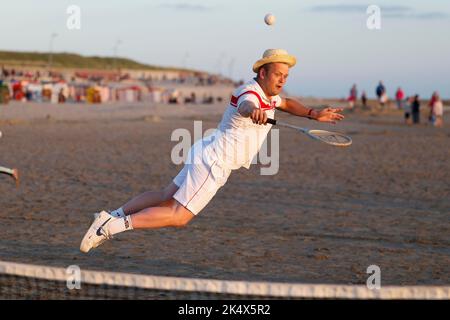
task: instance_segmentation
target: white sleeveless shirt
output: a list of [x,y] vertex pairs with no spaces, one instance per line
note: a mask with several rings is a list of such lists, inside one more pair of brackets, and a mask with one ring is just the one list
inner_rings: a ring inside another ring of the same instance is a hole
[[251,80],[235,90],[231,98],[230,102],[214,135],[213,141],[209,145],[214,151],[220,162],[226,167],[232,170],[238,169],[243,166],[248,169],[253,159],[258,153],[272,126],[271,124],[262,125],[254,124],[250,118],[243,117],[238,111],[239,105],[244,101],[249,101],[254,102],[255,106],[265,111],[269,119],[273,118],[275,113],[275,108],[281,105],[281,97],[278,95],[268,98],[256,80]]

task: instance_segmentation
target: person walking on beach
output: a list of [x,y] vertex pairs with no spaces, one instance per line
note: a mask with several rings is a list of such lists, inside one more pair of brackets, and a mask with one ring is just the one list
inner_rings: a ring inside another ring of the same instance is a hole
[[376,93],[380,107],[383,108],[385,103],[387,102],[387,98],[386,89],[382,81],[379,81],[379,83],[376,89]]
[[432,96],[428,104],[429,109],[429,113],[428,118],[430,124],[433,125],[434,125],[435,121],[435,117],[433,112],[433,108],[436,101],[437,92],[433,92]]
[[410,96],[412,97],[408,97],[405,99],[405,103],[403,104],[404,110],[404,116],[405,124],[410,125],[411,123],[412,104],[414,100],[414,97]]
[[397,107],[400,111],[401,110],[403,109],[403,105],[405,96],[404,92],[401,87],[399,87],[396,92],[396,99]]
[[443,103],[439,95],[439,93],[435,92],[435,98],[432,106],[432,110],[434,121],[434,125],[437,127],[442,127],[443,125]]
[[361,100],[363,108],[366,109],[367,107],[367,95],[365,91],[363,91],[361,96]]
[[249,168],[252,160],[258,153],[271,127],[266,120],[274,117],[275,109],[297,116],[311,119],[321,122],[335,123],[343,119],[342,108],[325,108],[317,110],[307,107],[300,102],[289,98],[281,98],[279,95],[287,81],[289,69],[296,64],[296,58],[282,49],[269,49],[264,52],[263,57],[254,63],[253,67],[256,77],[235,90],[215,133],[197,141],[190,149],[185,166],[164,190],[146,192],[138,196],[112,212],[103,211],[98,214],[83,238],[80,247],[81,252],[88,252],[116,234],[127,230],[185,226],[207,205],[217,192],[226,182],[232,170],[236,170],[242,167]]
[[350,93],[348,99],[349,105],[349,109],[353,109],[357,100],[357,88],[355,83],[351,88]]
[[420,106],[419,95],[416,94],[413,99],[413,101],[411,107],[413,123],[415,124],[419,124],[420,122]]

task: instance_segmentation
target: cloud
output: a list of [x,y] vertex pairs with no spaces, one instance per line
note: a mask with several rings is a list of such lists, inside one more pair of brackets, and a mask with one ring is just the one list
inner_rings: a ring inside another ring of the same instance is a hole
[[390,18],[411,19],[433,20],[445,19],[449,18],[449,15],[445,13],[439,12],[425,12],[423,13],[412,13],[408,14],[398,13],[391,13],[383,14],[383,17]]
[[421,13],[413,15],[413,18],[422,19],[445,19],[449,18],[449,15],[445,13],[441,12],[424,12],[426,13]]
[[158,6],[161,8],[170,9],[178,11],[190,11],[201,12],[213,10],[211,9],[213,8],[205,5],[198,4],[178,3],[174,3],[172,4],[162,4]]
[[[339,5],[319,5],[311,7],[311,11],[318,12],[325,12],[346,13],[361,13],[365,14],[368,7],[368,5],[344,4]],[[410,12],[413,10],[411,7],[403,6],[380,6],[382,12],[395,13],[405,13]]]
[[319,5],[311,7],[311,11],[318,12],[336,12],[340,13],[345,12],[345,13],[360,12],[365,12],[367,7],[362,5],[351,5],[347,4],[349,5]]
[[[383,17],[390,18],[415,19],[431,20],[446,19],[450,17],[448,13],[435,11],[431,12],[419,12],[415,11],[412,7],[404,6],[390,6],[388,5],[384,6],[380,5],[381,12]],[[310,8],[311,12],[325,13],[329,13],[348,14],[353,13],[366,14],[368,6],[364,5],[354,4],[343,4],[339,5],[317,5]]]

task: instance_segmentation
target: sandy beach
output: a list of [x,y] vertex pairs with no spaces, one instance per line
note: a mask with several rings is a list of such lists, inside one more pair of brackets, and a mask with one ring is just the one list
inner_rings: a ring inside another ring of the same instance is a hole
[[14,102],[0,108],[0,165],[20,168],[22,176],[21,185],[17,190],[12,180],[5,176],[0,176],[0,260],[64,267],[74,264],[87,269],[200,278],[316,283],[366,284],[368,265],[378,265],[381,269],[382,285],[448,285],[450,281],[450,120],[447,113],[443,130],[426,125],[425,113],[419,126],[405,126],[401,110],[375,114],[368,112],[346,112],[346,120],[334,126],[316,123],[277,112],[277,117],[298,125],[345,132],[354,139],[350,148],[335,148],[309,139],[288,129],[280,129],[280,167],[277,176],[260,176],[260,165],[233,172],[228,182],[205,209],[186,228],[125,232],[87,255],[79,251],[80,241],[91,222],[93,213],[102,209],[114,209],[141,192],[165,187],[182,167],[171,162],[170,153],[176,143],[169,139],[175,128],[193,129],[193,120],[203,120],[203,130],[216,127],[226,103],[211,105],[150,105],[146,104],[82,105],[55,105]]

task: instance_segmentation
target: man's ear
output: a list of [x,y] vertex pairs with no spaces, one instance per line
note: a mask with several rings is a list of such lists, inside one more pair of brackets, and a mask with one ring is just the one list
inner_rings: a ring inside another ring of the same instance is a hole
[[263,65],[261,68],[260,66],[259,75],[259,76],[261,79],[265,79],[266,74],[266,70]]

